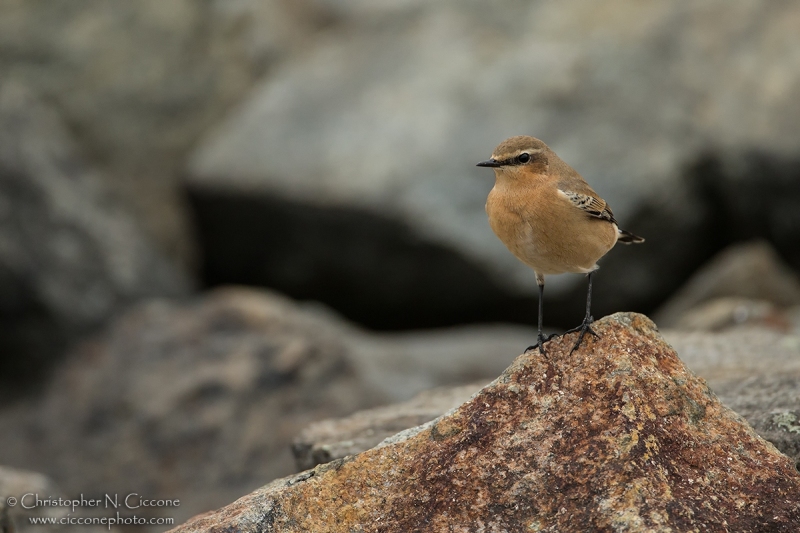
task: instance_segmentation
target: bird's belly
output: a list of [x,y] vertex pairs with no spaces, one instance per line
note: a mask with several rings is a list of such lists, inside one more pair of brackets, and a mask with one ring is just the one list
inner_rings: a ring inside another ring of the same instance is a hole
[[[582,217],[577,224],[573,221],[569,226],[570,232],[562,231],[566,226],[537,220],[535,214],[522,217],[517,213],[507,210],[500,212],[490,213],[490,224],[494,232],[516,257],[540,274],[587,273],[597,268],[596,262],[612,248],[616,241],[616,230],[610,222]],[[547,231],[536,228],[548,228]]]

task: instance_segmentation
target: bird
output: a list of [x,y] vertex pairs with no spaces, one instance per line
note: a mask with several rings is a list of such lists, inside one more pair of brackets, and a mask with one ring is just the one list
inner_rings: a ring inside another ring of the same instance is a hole
[[594,320],[591,313],[592,277],[598,267],[597,262],[619,242],[626,244],[643,243],[644,239],[620,228],[610,207],[588,184],[581,175],[565,162],[541,140],[530,136],[522,135],[506,139],[497,146],[488,160],[479,162],[476,166],[492,168],[495,174],[495,183],[488,196],[485,208],[491,228],[513,255],[534,271],[539,291],[537,343],[525,351],[537,348],[546,356],[544,344],[557,335],[543,336],[543,300],[545,276],[567,273],[588,274],[588,284],[585,316],[581,325],[564,333],[580,332],[570,354],[578,348],[587,333],[598,336],[591,326]]

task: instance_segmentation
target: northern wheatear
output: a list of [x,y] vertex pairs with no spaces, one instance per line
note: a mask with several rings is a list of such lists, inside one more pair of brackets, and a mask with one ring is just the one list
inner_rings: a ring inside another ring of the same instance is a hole
[[494,151],[491,158],[476,165],[494,168],[496,180],[487,200],[486,209],[492,230],[515,256],[534,270],[539,290],[538,329],[538,342],[528,350],[538,347],[544,354],[544,343],[552,338],[543,336],[543,295],[545,275],[568,273],[588,273],[588,286],[585,317],[581,325],[567,332],[581,331],[571,353],[579,346],[587,332],[597,336],[590,326],[593,321],[591,310],[592,273],[598,268],[596,262],[618,242],[627,244],[644,242],[644,239],[619,228],[610,208],[591,188],[577,172],[563,161],[541,140],[528,136],[516,136],[503,141]]

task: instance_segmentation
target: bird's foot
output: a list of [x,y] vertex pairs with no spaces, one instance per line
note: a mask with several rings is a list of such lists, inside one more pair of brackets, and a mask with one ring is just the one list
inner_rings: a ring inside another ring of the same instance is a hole
[[563,334],[565,335],[571,333],[578,332],[584,330],[584,328],[588,328],[588,329],[594,336],[599,337],[589,326],[596,320],[591,316],[585,318],[581,324],[576,327],[566,330]]
[[592,335],[596,338],[599,338],[599,335],[592,329],[590,325],[594,322],[594,318],[591,316],[587,316],[584,320],[580,326],[571,329],[566,331],[565,334],[568,333],[579,332],[578,338],[575,344],[570,351],[570,355],[578,348],[583,340],[586,333],[590,333]]
[[560,334],[554,333],[547,336],[542,335],[544,334],[539,334],[537,343],[534,345],[528,347],[525,351],[525,353],[538,348],[542,355],[546,355],[544,348],[544,344],[554,338],[560,336]]

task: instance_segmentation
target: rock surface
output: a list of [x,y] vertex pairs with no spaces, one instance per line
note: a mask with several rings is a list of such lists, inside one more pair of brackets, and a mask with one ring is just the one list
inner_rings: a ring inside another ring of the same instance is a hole
[[530,345],[537,333],[534,329],[517,326],[499,325],[483,325],[423,331],[383,334],[365,333],[358,330],[345,335],[343,339],[349,349],[349,357],[364,381],[379,389],[389,401],[404,401],[416,394],[442,385],[471,383],[480,380],[487,381],[500,374],[514,359],[520,350]]
[[[56,506],[34,505],[36,495],[42,500],[62,498],[67,498],[51,479],[39,473],[0,466],[0,533],[44,533],[49,531],[64,532],[75,529],[68,524],[61,524],[57,522],[50,524],[32,524],[30,519],[63,520],[72,515],[70,507]],[[119,532],[120,528],[112,526],[81,524],[81,530],[90,533],[99,533],[103,531]],[[84,518],[96,513],[96,509],[79,509],[77,514]],[[9,497],[14,498],[13,505],[9,505]]]
[[[666,330],[662,333],[693,372],[704,378],[723,403],[745,418],[757,432],[795,462],[800,463],[800,425],[794,422],[800,419],[796,410],[800,402],[800,338],[795,334],[778,333],[775,328],[751,327],[719,333]],[[433,420],[466,401],[480,386],[474,385],[439,388],[422,393],[410,401],[358,412],[344,418],[319,421],[311,424],[298,435],[293,444],[293,452],[300,470],[368,450],[390,435]]]
[[[487,225],[483,206],[493,180],[491,173],[473,166],[507,136],[524,133],[539,136],[576,169],[610,202],[624,226],[648,238],[647,246],[611,252],[598,279],[598,315],[618,309],[648,309],[658,304],[707,258],[733,239],[763,235],[789,253],[797,246],[800,197],[796,186],[798,141],[800,70],[794,68],[800,39],[792,24],[800,18],[798,5],[778,2],[765,7],[746,0],[658,4],[619,0],[598,6],[584,0],[522,4],[515,0],[491,3],[440,0],[433,2],[397,2],[369,8],[349,1],[341,16],[356,14],[344,31],[331,31],[313,42],[307,54],[273,72],[229,118],[202,141],[191,158],[188,182],[200,220],[218,231],[203,232],[208,261],[227,277],[239,275],[295,295],[299,277],[316,284],[318,272],[328,272],[330,287],[348,280],[363,300],[392,288],[382,284],[384,269],[360,270],[333,246],[328,253],[306,253],[307,241],[292,232],[296,222],[310,223],[307,210],[341,210],[342,232],[352,236],[351,249],[370,250],[376,263],[392,268],[395,256],[375,243],[409,234],[424,245],[453,252],[472,276],[452,276],[453,268],[436,268],[449,257],[428,258],[429,283],[410,293],[405,285],[390,293],[418,300],[408,309],[440,304],[439,292],[457,295],[456,311],[488,309],[473,290],[534,294],[534,276],[504,249]],[[269,254],[251,255],[259,247],[278,247],[298,264],[311,266],[300,271],[273,267]],[[270,216],[241,219],[239,208],[260,202]],[[572,322],[567,308],[550,301],[552,324]],[[552,279],[549,294],[580,284],[576,276]],[[425,253],[409,249],[403,255],[422,271]],[[391,233],[361,231],[382,224]],[[317,230],[324,234],[325,217],[317,217]],[[242,244],[230,255],[232,241]],[[253,259],[265,267],[252,268]]]
[[363,332],[318,309],[299,306],[275,294],[243,288],[225,288],[183,303],[158,300],[142,303],[115,322],[108,332],[76,348],[41,394],[0,411],[0,449],[7,464],[47,473],[71,496],[94,491],[136,491],[149,497],[180,498],[182,503],[173,516],[179,523],[194,514],[221,506],[271,480],[297,471],[289,448],[293,438],[312,421],[345,415],[380,404],[406,400],[420,391],[440,385],[462,383],[498,375],[536,334],[524,328],[499,327],[383,336]]
[[[47,517],[60,518],[67,513],[68,509],[42,507],[38,509],[27,510],[17,503],[27,493],[34,493],[42,495],[42,498],[49,497],[58,497],[62,495],[60,491],[50,479],[43,475],[38,473],[0,466],[0,533],[29,532],[43,533],[48,530],[62,531],[66,528],[49,527],[45,526],[33,527],[28,522],[28,517]],[[16,498],[14,505],[8,506],[8,497]]]
[[574,335],[551,343],[547,358],[537,352],[521,355],[504,374],[456,410],[428,424],[400,434],[369,451],[270,484],[220,510],[194,518],[172,531],[416,531],[529,530],[534,531],[641,530],[664,531],[724,528],[731,531],[796,531],[800,523],[800,475],[792,463],[754,432],[740,417],[722,405],[703,381],[690,373],[647,318],[633,314],[616,314],[594,325],[600,336],[569,356]]
[[769,301],[730,297],[724,297],[705,302],[683,313],[673,324],[674,328],[683,331],[699,330],[704,331],[720,331],[739,326],[756,326],[769,327],[782,331],[789,331],[794,329],[792,317],[795,308],[784,310],[779,308]]
[[198,2],[191,0],[129,2],[113,5],[101,0],[76,0],[65,3],[12,1],[0,3],[0,69],[4,76],[20,79],[53,105],[70,126],[70,133],[91,164],[101,166],[106,185],[121,198],[163,252],[187,265],[194,250],[190,222],[177,182],[187,154],[202,133],[250,90],[253,84],[324,24],[325,15],[308,2],[291,2],[250,0]]
[[317,419],[342,415],[376,404],[382,397],[362,382],[345,356],[347,349],[333,328],[301,311],[285,299],[246,290],[227,289],[182,305],[159,300],[141,304],[116,322],[107,334],[74,350],[39,400],[0,411],[0,448],[7,463],[49,474],[70,496],[95,491],[144,494],[147,498],[181,498],[181,507],[169,510],[179,523],[195,513],[218,506],[271,480],[295,471],[288,443],[305,425]]
[[774,324],[770,327],[740,326],[723,332],[681,331],[665,331],[664,335],[690,369],[707,380],[713,390],[726,405],[745,418],[761,436],[773,443],[779,450],[800,464],[800,430],[793,421],[798,417],[797,409],[800,404],[800,328],[787,334],[781,331]]
[[800,373],[785,373],[780,375],[754,376],[737,383],[732,381],[716,391],[724,403],[746,419],[751,426],[763,437],[775,445],[777,449],[794,461],[798,470],[800,470]]
[[318,465],[359,453],[374,447],[384,440],[400,432],[426,423],[461,405],[486,384],[482,382],[475,384],[435,389],[421,393],[409,401],[382,407],[361,411],[340,419],[330,419],[312,423],[293,440],[292,449],[299,470],[306,470]]
[[742,327],[722,332],[714,332],[665,330],[663,335],[679,355],[682,361],[696,374],[711,383],[715,389],[756,376],[774,377],[784,375],[800,375],[800,337],[761,327]]
[[56,111],[41,100],[24,85],[4,78],[0,85],[0,377],[0,388],[6,391],[22,377],[38,376],[62,353],[69,341],[104,322],[135,301],[151,296],[179,296],[188,293],[189,283],[146,238],[131,216],[111,198],[98,173],[83,159]]
[[[657,312],[654,319],[661,327],[682,329],[690,325],[694,329],[708,329],[700,326],[690,317],[683,317],[693,308],[719,298],[735,298],[765,301],[778,307],[788,307],[800,305],[800,277],[789,268],[771,245],[763,241],[754,241],[730,246],[716,256],[693,275],[680,290],[675,293]],[[706,310],[707,314],[713,310]]]

